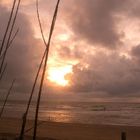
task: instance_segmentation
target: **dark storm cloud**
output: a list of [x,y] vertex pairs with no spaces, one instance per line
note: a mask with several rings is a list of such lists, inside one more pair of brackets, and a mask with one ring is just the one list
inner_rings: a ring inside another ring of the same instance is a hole
[[127,8],[129,16],[133,17],[131,18],[136,18],[140,19],[140,1],[138,0],[134,1],[132,0],[128,0],[130,1],[130,5],[127,6]]
[[[6,60],[7,64],[7,68],[6,73],[2,81],[3,85],[1,84],[2,87],[7,89],[7,84],[8,86],[10,82],[11,84],[12,79],[17,79],[16,82],[16,92],[22,92],[24,93],[29,92],[32,84],[35,73],[35,72],[37,69],[38,59],[40,54],[35,54],[37,53],[40,46],[39,45],[40,41],[34,38],[34,33],[32,29],[31,24],[29,21],[28,17],[24,14],[23,13],[19,13],[18,16],[14,32],[19,28],[19,32],[12,46],[8,51],[7,57]],[[7,23],[7,22],[9,15],[9,11],[6,9],[2,7],[0,7],[0,28],[1,30],[0,39],[2,39]]]
[[133,54],[131,55],[137,58],[140,58],[140,45],[138,45],[134,47],[131,52]]
[[[86,41],[91,45],[82,47],[77,45],[72,51],[67,47],[62,47],[59,51],[60,56],[71,59],[75,58],[79,58],[79,64],[73,66],[73,74],[65,76],[71,79],[71,85],[70,90],[77,92],[85,92],[83,93],[92,92],[104,92],[110,95],[122,96],[126,95],[127,96],[131,94],[137,93],[139,96],[140,90],[140,45],[133,48],[129,55],[130,55],[131,59],[125,56],[122,56],[120,50],[116,47],[119,47],[121,43],[127,43],[121,41],[125,35],[124,31],[119,32],[118,26],[122,19],[131,19],[135,22],[136,17],[139,21],[140,16],[139,16],[140,2],[137,0],[135,2],[131,0],[125,0],[121,1],[111,0],[106,1],[104,0],[76,0],[78,1],[73,1],[68,5],[66,1],[65,14],[64,12],[66,22],[73,31],[79,40]],[[95,46],[93,45],[101,46],[108,49],[112,49],[117,48],[115,53],[113,50],[110,54],[106,54],[105,50],[102,50],[104,53],[99,52],[93,56],[89,55],[89,53],[84,53],[84,50],[90,50],[91,46]],[[83,67],[84,63],[89,65],[89,67]],[[78,52],[77,55],[75,55],[75,52]]]
[[[50,87],[45,87],[45,91],[47,90],[49,96],[53,98],[59,96],[54,94],[57,93],[76,92],[78,97],[86,95],[87,96],[92,97],[93,93],[99,94],[105,96],[117,95],[119,96],[131,94],[140,92],[140,85],[139,87],[140,79],[140,45],[133,48],[130,54],[132,58],[130,59],[124,56],[120,56],[120,51],[109,51],[110,54],[106,54],[105,51],[103,53],[97,51],[97,47],[95,53],[92,57],[89,53],[85,52],[86,50],[92,52],[91,47],[93,44],[101,45],[105,48],[111,49],[116,48],[120,44],[123,37],[123,33],[119,33],[116,27],[117,23],[119,23],[119,15],[134,17],[139,18],[137,11],[139,6],[131,6],[130,1],[128,0],[121,1],[121,0],[78,0],[68,3],[67,1],[63,2],[69,4],[69,8],[62,15],[63,10],[60,8],[60,16],[64,15],[67,16],[67,21],[70,28],[74,31],[75,34],[79,39],[77,43],[75,39],[76,44],[74,48],[70,46],[72,42],[66,43],[64,46],[63,43],[59,44],[61,47],[57,50],[60,57],[65,60],[79,60],[79,64],[73,66],[73,74],[67,75],[66,78],[71,78],[70,82],[71,86],[67,89],[60,88],[50,85]],[[39,53],[38,48],[41,48],[40,41],[34,38],[34,33],[31,26],[32,26],[27,17],[28,16],[20,12],[16,26],[20,28],[20,31],[13,44],[11,49],[9,49],[8,54],[7,61],[8,65],[6,74],[3,80],[4,85],[1,90],[5,90],[5,85],[9,85],[11,83],[12,79],[17,78],[16,88],[16,92],[30,92],[31,87],[34,76],[37,69],[40,54]],[[3,33],[5,29],[6,24],[9,13],[4,7],[0,7],[0,38],[2,38]],[[86,43],[82,46],[78,44],[79,42],[84,40],[89,41],[91,45],[85,46]],[[40,8],[43,6],[46,11],[45,7],[44,0],[42,0],[40,4]],[[88,64],[88,67],[84,67],[84,64]],[[70,97],[74,99],[75,97],[70,95]],[[87,91],[91,95],[87,95]],[[64,8],[62,3],[61,8]],[[66,99],[68,96],[66,95]]]
[[81,51],[81,47],[79,48],[80,47],[75,47],[73,50],[69,48],[71,47],[67,45],[65,46],[62,45],[58,50],[58,54],[60,58],[67,60],[80,59],[82,56],[83,52]]
[[71,83],[73,86],[72,90],[82,92],[90,92],[94,91],[97,92],[99,91],[108,93],[111,95],[126,95],[135,93],[140,91],[140,85],[139,87],[140,79],[140,66],[136,64],[134,59],[127,59],[126,57],[117,55],[118,54],[107,55],[103,53],[101,54],[96,54],[96,56],[91,56],[89,59],[89,63],[88,61],[89,67],[87,68],[82,67],[79,65],[77,65],[73,67],[73,75],[69,76],[71,79]]
[[138,16],[138,10],[140,9],[138,5],[139,1],[137,0],[135,2],[130,0],[106,0],[108,1],[102,0],[77,0],[70,3],[72,4],[66,7],[65,14],[67,23],[68,23],[78,38],[85,40],[94,45],[99,45],[106,48],[113,49],[120,46],[123,43],[122,40],[125,36],[125,34],[123,31],[119,31],[119,29],[117,29],[117,25],[118,25],[121,19],[120,17],[122,17],[129,16],[126,18],[129,18],[130,14],[132,19],[133,15]]

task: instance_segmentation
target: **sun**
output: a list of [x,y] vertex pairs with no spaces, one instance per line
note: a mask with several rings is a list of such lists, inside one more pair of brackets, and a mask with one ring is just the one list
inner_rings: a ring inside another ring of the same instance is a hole
[[47,79],[52,82],[60,86],[68,86],[69,84],[69,80],[65,78],[67,74],[71,73],[72,71],[72,67],[70,66],[64,66],[62,67],[57,67],[49,68],[48,72],[48,76]]
[[61,41],[65,41],[69,40],[70,36],[69,34],[59,34],[59,36],[57,38]]

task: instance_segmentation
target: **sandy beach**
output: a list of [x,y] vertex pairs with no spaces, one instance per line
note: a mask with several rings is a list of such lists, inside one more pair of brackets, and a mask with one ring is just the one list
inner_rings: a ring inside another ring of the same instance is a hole
[[[44,140],[50,138],[50,140],[120,140],[121,138],[121,132],[126,132],[127,138],[127,140],[140,140],[140,127],[130,126],[118,126],[104,125],[100,125],[72,124],[61,123],[51,122],[38,122],[40,123],[38,127],[38,139],[41,140],[41,139]],[[18,136],[21,124],[21,120],[15,119],[1,119],[0,122],[0,139],[10,137],[11,140]],[[32,130],[29,129],[32,127],[33,123],[32,121],[28,121],[28,124],[26,128],[26,140],[31,139],[32,134]]]

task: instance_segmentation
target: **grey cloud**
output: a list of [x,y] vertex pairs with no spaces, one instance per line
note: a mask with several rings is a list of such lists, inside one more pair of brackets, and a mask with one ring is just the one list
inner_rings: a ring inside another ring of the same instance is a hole
[[80,59],[81,58],[83,53],[81,47],[80,49],[77,45],[74,49],[70,49],[70,47],[68,43],[66,46],[63,46],[63,45],[57,50],[59,57],[66,60],[68,60],[72,59],[70,60],[75,59]]
[[[138,60],[140,60],[139,57],[140,47],[139,45],[134,48],[131,53],[132,59],[127,58],[115,53],[108,55],[104,53],[98,53],[91,57],[88,53],[84,54],[84,50],[85,50],[87,46],[77,46],[71,51],[67,45],[62,46],[58,52],[62,59],[73,59],[78,58],[81,63],[77,65],[73,66],[73,75],[67,75],[71,80],[71,87],[68,89],[58,91],[52,87],[47,88],[48,95],[52,98],[57,97],[51,93],[60,92],[75,92],[79,93],[77,97],[86,95],[82,93],[89,92],[91,97],[93,92],[96,93],[106,93],[110,95],[126,95],[134,93],[139,93],[140,89],[139,82],[140,84],[140,69]],[[117,14],[125,12],[123,8],[126,8],[128,0],[121,1],[111,0],[106,1],[104,0],[77,0],[73,4],[77,5],[69,7],[70,9],[64,14],[67,15],[68,13],[69,23],[73,30],[80,39],[88,40],[92,44],[97,44],[102,45],[107,48],[116,48],[117,44],[121,43],[122,34],[118,33],[115,26],[118,22],[116,16]],[[9,50],[7,60],[8,64],[7,73],[2,81],[4,85],[2,91],[6,88],[5,85],[9,85],[9,84],[13,78],[17,78],[16,92],[30,92],[31,87],[34,76],[37,69],[39,58],[38,50],[41,46],[39,45],[40,41],[34,38],[34,33],[32,29],[31,24],[25,14],[20,13],[18,17],[17,27],[20,27],[20,31],[14,43],[12,48]],[[0,10],[0,27],[1,31],[0,38],[1,38],[4,31],[7,20],[9,14],[7,10],[1,7]],[[83,63],[89,64],[88,68],[83,67]]]
[[103,54],[97,54],[95,57],[91,56],[89,59],[89,68],[81,68],[81,66],[75,65],[73,69],[73,75],[70,76],[71,80],[72,88],[71,90],[82,92],[93,92],[91,91],[98,92],[105,92],[111,95],[115,95],[116,96],[132,94],[140,91],[140,85],[139,87],[140,79],[139,71],[137,71],[140,67],[136,64],[134,60],[128,59],[124,57],[120,56],[116,54],[109,55]]
[[116,18],[116,16],[122,9],[120,8],[124,8],[128,1],[126,0],[122,1],[110,0],[106,1],[102,0],[77,0],[72,3],[71,8],[67,8],[65,12],[67,18],[66,19],[78,37],[80,37],[85,40],[86,40],[92,44],[96,44],[101,45],[104,47],[114,49],[112,48],[116,48],[116,46],[122,43],[121,39],[123,38],[124,34],[125,33],[119,33],[116,28],[116,24],[118,23],[118,18]]
[[87,42],[99,47],[100,46],[111,49],[113,49],[121,46],[125,37],[125,33],[122,29],[118,28],[118,26],[122,20],[132,19],[132,21],[134,21],[136,17],[139,21],[140,17],[139,11],[140,7],[140,3],[139,0],[134,1],[132,0],[122,0],[124,1],[118,0],[110,0],[106,1],[102,0],[78,0],[76,1],[72,1],[70,5],[66,4],[69,2],[63,2],[64,4],[64,14],[66,18],[65,19],[66,21],[77,37],[83,40],[86,40]]
[[140,56],[140,45],[138,45],[134,47],[133,48],[131,52],[132,56],[139,58]]
[[[1,84],[1,89],[2,91],[2,87],[6,89],[9,88],[6,86],[10,84],[12,80],[13,79],[17,78],[15,87],[16,92],[26,93],[30,91],[37,68],[40,58],[40,54],[35,54],[39,51],[36,50],[41,50],[39,44],[40,42],[41,41],[34,38],[34,33],[32,29],[31,24],[29,21],[28,17],[24,14],[19,12],[16,24],[15,31],[19,26],[19,32],[16,38],[8,52],[6,60],[7,64],[7,69]],[[0,27],[2,30],[1,29],[0,39],[2,39],[5,29],[9,15],[9,11],[6,9],[1,7],[0,10]]]
[[133,0],[129,0],[130,2],[128,3],[130,3],[127,7],[129,17],[130,16],[133,18],[138,18],[139,20],[140,16],[140,1],[138,0],[137,0],[134,2]]

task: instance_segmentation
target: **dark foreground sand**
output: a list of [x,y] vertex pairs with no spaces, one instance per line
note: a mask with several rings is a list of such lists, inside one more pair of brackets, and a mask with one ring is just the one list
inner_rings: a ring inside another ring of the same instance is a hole
[[[127,136],[127,139],[125,140],[140,140],[140,127],[128,126],[119,126],[99,125],[95,125],[75,124],[58,123],[50,122],[39,122],[40,124],[38,127],[38,140],[121,140],[121,133],[122,131],[126,132]],[[2,140],[2,138],[8,138],[6,139],[12,140],[16,137],[14,136],[18,136],[21,124],[21,120],[11,119],[1,119],[0,122],[0,140]],[[28,130],[26,133],[26,138],[27,140],[31,140],[32,130],[29,131],[29,128],[31,128],[33,123],[31,122],[33,121],[28,121],[28,124],[26,130]]]

